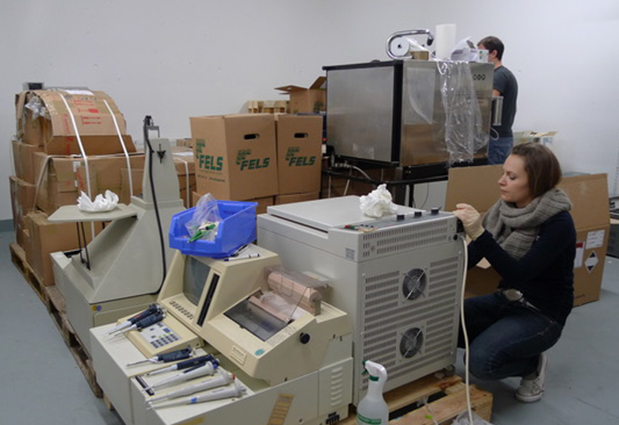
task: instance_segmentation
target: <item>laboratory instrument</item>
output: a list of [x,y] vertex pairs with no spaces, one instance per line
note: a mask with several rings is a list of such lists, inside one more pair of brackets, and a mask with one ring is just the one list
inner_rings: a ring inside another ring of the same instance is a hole
[[157,407],[170,407],[182,405],[187,405],[199,403],[203,403],[228,398],[239,397],[246,392],[246,388],[241,385],[238,381],[234,381],[230,386],[219,388],[184,399],[173,400],[161,405]]
[[[492,108],[493,65],[489,63],[471,63],[458,65],[457,72],[446,72],[452,64],[439,61],[411,60],[399,60],[323,67],[326,71],[328,84],[327,97],[327,143],[334,148],[335,154],[343,160],[363,161],[384,166],[408,167],[449,162],[453,158],[471,160],[485,157],[485,143],[488,139]],[[482,139],[479,145],[471,144],[476,132]],[[451,92],[457,93],[459,102],[449,102]],[[449,87],[451,91],[444,92],[444,87]],[[479,124],[474,118],[479,113]]]
[[172,216],[185,209],[179,193],[178,180],[169,142],[165,139],[149,139],[148,132],[152,127],[147,119],[144,126],[146,157],[142,187],[142,196],[132,196],[129,205],[119,204],[118,209],[105,213],[87,213],[79,211],[75,205],[63,206],[48,218],[52,222],[86,222],[96,220],[113,221],[82,250],[87,252],[89,260],[84,263],[82,255],[59,252],[51,254],[56,285],[64,297],[67,317],[87,352],[91,352],[88,331],[92,327],[110,323],[145,308],[155,301],[174,251],[168,247],[168,231]]
[[146,376],[150,376],[159,374],[164,373],[170,371],[181,370],[202,365],[210,361],[215,361],[214,355],[208,354],[206,355],[197,357],[187,360],[182,361],[173,365],[159,369],[154,370],[150,372],[146,373]]
[[108,332],[111,334],[122,330],[129,327],[138,321],[150,315],[161,311],[161,307],[154,303],[149,305],[147,309],[129,318],[113,328]]
[[[176,253],[157,301],[168,313],[162,324],[168,325],[171,319],[205,341],[205,349],[219,359],[220,365],[212,379],[225,372],[233,374],[246,392],[236,397],[184,405],[160,407],[161,403],[155,403],[149,408],[150,395],[143,390],[147,387],[156,388],[158,398],[203,381],[198,379],[161,387],[160,383],[178,375],[178,371],[168,370],[158,375],[148,374],[158,367],[137,371],[125,365],[142,355],[141,350],[127,337],[108,342],[103,336],[111,324],[91,329],[93,360],[98,382],[127,425],[177,425],[190,422],[227,423],[267,423],[272,419],[286,425],[302,423],[310,425],[333,423],[348,416],[348,407],[352,399],[352,337],[350,323],[346,313],[324,301],[325,281],[315,274],[302,273],[284,268],[277,254],[251,243],[240,255],[249,254],[255,257],[226,262],[221,259]],[[286,416],[274,418],[282,412]]]
[[398,205],[396,214],[373,219],[361,213],[359,196],[342,197],[271,206],[257,218],[258,243],[262,247],[278,253],[285,268],[301,271],[311,271],[327,279],[330,285],[324,300],[346,312],[353,330],[355,368],[353,404],[357,404],[368,386],[361,377],[363,359],[370,359],[383,365],[391,376],[384,388],[388,391],[452,365],[455,361],[459,321],[458,311],[463,272],[463,252],[457,220],[453,214],[435,209],[428,211]]
[[399,31],[390,35],[386,43],[386,51],[389,57],[393,59],[410,59],[415,47],[411,41],[411,36],[423,35],[427,35],[427,46],[433,45],[434,37],[430,30],[426,29],[416,29],[412,30]]
[[186,370],[170,377],[157,382],[147,387],[146,390],[154,390],[180,383],[196,378],[206,376],[210,376],[214,374],[219,364],[217,360],[213,360]]
[[134,362],[127,364],[127,366],[135,366],[146,363],[166,363],[183,360],[188,358],[192,355],[194,351],[192,347],[188,347],[179,350],[167,353],[160,354],[146,359]]
[[162,310],[156,313],[147,316],[141,319],[136,321],[128,327],[123,328],[115,333],[109,334],[110,337],[115,337],[126,333],[134,330],[139,331],[152,325],[154,325],[162,321],[165,316],[165,311]]
[[383,388],[388,376],[385,367],[372,361],[367,360],[363,362],[364,369],[369,375],[368,382],[369,380],[368,390],[366,394],[361,400],[357,406],[357,425],[363,425],[371,424],[374,425],[387,425],[389,422],[389,408],[383,396]]
[[147,404],[151,405],[159,402],[193,394],[202,391],[208,390],[222,386],[228,385],[234,381],[235,377],[234,375],[226,371],[220,370],[216,376],[199,382],[195,384],[189,384],[176,390],[160,395],[152,397],[146,400]]

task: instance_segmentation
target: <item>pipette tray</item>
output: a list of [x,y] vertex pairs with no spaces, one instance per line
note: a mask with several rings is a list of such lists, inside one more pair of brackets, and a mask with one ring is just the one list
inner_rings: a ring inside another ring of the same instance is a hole
[[253,202],[226,201],[218,200],[217,204],[222,221],[218,224],[216,237],[213,241],[199,239],[193,242],[189,242],[190,235],[185,225],[194,215],[195,207],[176,214],[172,218],[169,235],[169,244],[171,248],[177,249],[186,255],[204,256],[214,258],[222,258],[230,256],[240,247],[256,240],[256,211],[257,203]]

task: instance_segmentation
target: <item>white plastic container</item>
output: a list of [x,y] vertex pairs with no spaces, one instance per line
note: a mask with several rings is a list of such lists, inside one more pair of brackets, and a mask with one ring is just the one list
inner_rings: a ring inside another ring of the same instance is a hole
[[366,395],[362,398],[357,407],[357,425],[386,425],[389,421],[389,408],[383,397],[383,391],[384,385],[387,379],[387,372],[383,365],[368,360],[363,362],[365,370],[369,373],[369,386]]

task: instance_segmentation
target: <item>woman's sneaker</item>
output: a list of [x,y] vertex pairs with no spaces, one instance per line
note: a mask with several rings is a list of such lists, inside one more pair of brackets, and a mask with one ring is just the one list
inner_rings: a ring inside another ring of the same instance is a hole
[[522,402],[528,403],[537,401],[541,399],[544,393],[546,376],[547,371],[548,359],[545,353],[541,353],[539,357],[537,372],[522,379],[519,387],[516,391],[515,397]]

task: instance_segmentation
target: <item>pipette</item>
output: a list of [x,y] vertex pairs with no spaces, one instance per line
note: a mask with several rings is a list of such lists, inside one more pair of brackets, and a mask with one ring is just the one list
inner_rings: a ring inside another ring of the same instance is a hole
[[196,384],[192,384],[174,391],[161,395],[153,397],[146,401],[147,404],[151,405],[155,403],[173,399],[212,389],[230,384],[235,380],[235,376],[228,372],[220,369],[217,376],[202,381]]
[[188,369],[189,368],[202,365],[208,361],[219,362],[210,354],[205,355],[182,361],[173,365],[152,371],[145,374],[146,376],[150,376],[155,375],[169,371]]
[[158,312],[162,311],[162,307],[154,303],[149,305],[147,309],[127,319],[127,320],[111,329],[104,334],[108,335],[117,332],[123,329],[132,325],[136,322]]
[[216,389],[190,397],[179,399],[169,401],[152,407],[170,407],[174,406],[194,404],[211,401],[242,396],[246,391],[245,387],[235,380],[232,385]]
[[138,361],[129,363],[125,366],[129,367],[134,366],[146,363],[169,363],[169,362],[181,360],[189,358],[193,354],[193,350],[190,346],[182,349],[167,353],[160,354],[153,357]]
[[189,380],[194,378],[212,375],[214,374],[217,367],[218,367],[218,363],[211,362],[209,361],[204,364],[187,370],[175,375],[171,377],[158,382],[145,389],[154,390],[160,388]]
[[162,310],[158,312],[145,317],[137,321],[130,326],[125,328],[110,336],[112,338],[130,331],[135,330],[140,330],[147,327],[157,323],[161,321],[165,316],[165,311]]

